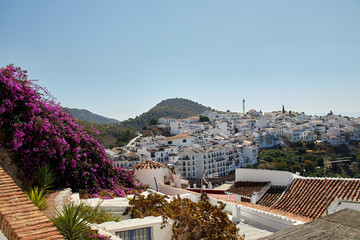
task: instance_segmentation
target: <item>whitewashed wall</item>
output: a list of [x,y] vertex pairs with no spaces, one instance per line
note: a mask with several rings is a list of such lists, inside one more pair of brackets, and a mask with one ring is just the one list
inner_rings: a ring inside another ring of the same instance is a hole
[[258,182],[269,181],[273,184],[271,185],[280,186],[287,186],[291,183],[294,178],[294,174],[284,171],[265,170],[257,169],[249,169],[239,168],[237,169],[236,170],[236,181],[253,181]]
[[230,214],[231,220],[234,222],[244,221],[250,224],[263,226],[266,229],[272,231],[279,231],[287,228],[294,225],[303,224],[303,222],[298,221],[275,214],[244,206],[230,202],[225,201],[217,199],[210,197],[210,201],[212,205],[219,205],[218,200],[226,204],[224,211]]
[[156,183],[159,185],[164,183],[164,169],[162,168],[158,168],[156,169],[136,169],[135,168],[134,173],[141,183],[146,184],[144,185],[149,185],[151,189],[157,190],[157,187],[155,183],[154,176],[156,179]]
[[161,184],[160,186],[159,184],[159,192],[160,192],[167,195],[172,196],[173,196],[191,193],[188,191],[178,188],[173,187],[168,185]]
[[98,228],[102,229],[102,230],[111,234],[114,235],[118,232],[138,229],[143,228],[151,227],[152,229],[152,239],[170,240],[172,236],[172,227],[171,223],[167,224],[163,229],[161,229],[162,221],[162,217],[155,217],[149,216],[151,217],[146,217],[141,219],[139,218],[132,219],[120,221],[121,222],[108,222],[97,225]]

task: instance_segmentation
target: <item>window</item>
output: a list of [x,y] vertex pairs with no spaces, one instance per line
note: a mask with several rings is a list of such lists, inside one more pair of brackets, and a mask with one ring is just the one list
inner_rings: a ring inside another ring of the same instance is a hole
[[126,231],[116,232],[115,235],[119,237],[123,240],[151,240],[151,227],[147,227],[149,228],[145,228],[130,230]]

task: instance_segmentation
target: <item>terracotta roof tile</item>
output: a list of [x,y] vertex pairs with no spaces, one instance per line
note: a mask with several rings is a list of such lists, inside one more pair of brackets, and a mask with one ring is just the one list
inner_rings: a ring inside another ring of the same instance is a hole
[[181,139],[189,138],[193,138],[194,137],[187,134],[179,134],[174,136],[169,137],[165,137],[163,140],[163,141],[167,141]]
[[[325,180],[322,178],[295,178],[290,187],[277,203],[272,208],[289,212],[313,219],[321,217],[326,212],[325,199],[325,190],[324,186]],[[328,208],[336,198],[346,199],[353,201],[359,201],[360,189],[360,179],[330,179],[326,180]],[[259,202],[261,205],[262,199]]]
[[243,196],[250,197],[252,196],[254,192],[260,192],[271,182],[256,182],[244,181],[240,181],[235,183],[226,191],[229,193],[235,194]]
[[285,190],[286,188],[286,186],[271,186],[270,188],[264,195],[257,203],[258,204],[265,206],[270,207],[277,202]]
[[0,166],[0,228],[2,232],[9,240],[42,239],[64,239],[57,230],[53,224],[26,196],[22,191],[2,168]]
[[143,161],[143,162],[136,165],[131,169],[135,170],[152,169],[163,168],[164,166],[164,165],[155,161]]

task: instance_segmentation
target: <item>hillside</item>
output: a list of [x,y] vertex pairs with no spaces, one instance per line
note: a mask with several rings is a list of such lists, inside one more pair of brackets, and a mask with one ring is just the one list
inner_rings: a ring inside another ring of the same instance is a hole
[[115,123],[119,123],[121,122],[115,119],[109,118],[96,114],[84,109],[70,108],[66,108],[66,111],[72,115],[74,117],[79,120],[93,123],[104,124]]
[[134,129],[140,129],[148,125],[151,119],[158,119],[162,117],[185,118],[191,116],[196,116],[202,113],[207,110],[211,110],[211,108],[190,100],[181,98],[174,98],[168,99],[162,101],[154,107],[149,110],[149,111],[142,114],[134,119],[130,119],[122,122],[123,126]]
[[68,110],[73,116],[79,120],[78,124],[85,127],[88,132],[91,132],[91,129],[99,131],[100,135],[93,135],[96,140],[103,146],[107,148],[113,146],[126,144],[126,136],[130,134],[131,137],[134,137],[136,131],[141,131],[144,127],[149,126],[150,119],[157,119],[164,117],[185,118],[191,116],[195,116],[199,115],[205,111],[211,109],[193,101],[181,98],[174,98],[161,101],[161,102],[147,112],[144,113],[134,119],[130,119],[122,122],[111,123],[107,123],[103,121],[100,124],[93,121],[82,119],[88,119],[96,117],[96,119],[105,119],[109,120],[109,118],[103,117],[85,110],[73,109],[69,108]]
[[84,126],[85,130],[90,133],[94,130],[98,131],[101,133],[99,134],[92,134],[95,139],[105,148],[111,148],[114,146],[120,146],[124,145],[132,138],[136,136],[135,131],[125,127],[120,123],[104,124],[92,123],[84,121],[78,120],[77,122],[80,126]]

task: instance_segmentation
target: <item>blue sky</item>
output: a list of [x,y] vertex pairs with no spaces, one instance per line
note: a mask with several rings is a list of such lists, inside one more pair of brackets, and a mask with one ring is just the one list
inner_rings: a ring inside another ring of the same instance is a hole
[[214,1],[210,0],[180,1],[138,1],[20,1],[0,0],[0,67],[12,63],[29,71],[29,79],[36,79],[55,96],[62,106],[88,109],[95,113],[122,120],[139,115],[166,98],[183,97],[220,110],[242,111],[242,99],[246,99],[246,108],[265,111],[280,110],[283,104],[287,110],[300,111],[310,114],[324,114],[330,111],[351,116],[360,116],[360,1],[304,0],[299,1],[283,0]]

